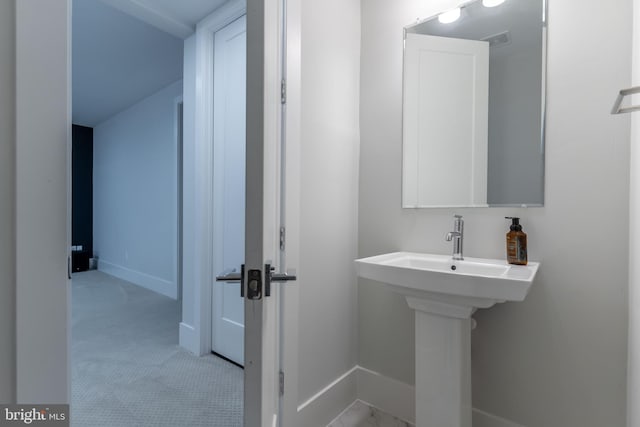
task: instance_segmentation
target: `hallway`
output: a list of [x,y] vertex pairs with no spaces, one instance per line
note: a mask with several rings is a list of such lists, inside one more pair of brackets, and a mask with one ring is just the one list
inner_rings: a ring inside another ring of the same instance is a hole
[[75,273],[72,280],[72,391],[71,422],[74,427],[97,426],[205,426],[233,427],[242,425],[243,397],[243,370],[215,356],[196,357],[178,346],[179,302],[98,271]]

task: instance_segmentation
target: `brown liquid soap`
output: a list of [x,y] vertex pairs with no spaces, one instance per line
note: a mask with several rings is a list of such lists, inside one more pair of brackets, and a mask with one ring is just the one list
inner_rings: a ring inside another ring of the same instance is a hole
[[507,219],[511,219],[512,223],[510,227],[510,231],[506,234],[506,240],[507,260],[509,264],[522,265],[526,265],[528,261],[527,258],[527,235],[522,231],[522,227],[519,223],[520,218],[516,217],[504,217]]

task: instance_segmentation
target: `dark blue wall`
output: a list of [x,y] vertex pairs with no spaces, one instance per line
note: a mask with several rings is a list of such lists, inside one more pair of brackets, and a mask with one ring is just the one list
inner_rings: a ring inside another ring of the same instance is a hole
[[93,128],[75,125],[73,125],[72,136],[72,246],[82,245],[85,252],[92,256],[93,252]]

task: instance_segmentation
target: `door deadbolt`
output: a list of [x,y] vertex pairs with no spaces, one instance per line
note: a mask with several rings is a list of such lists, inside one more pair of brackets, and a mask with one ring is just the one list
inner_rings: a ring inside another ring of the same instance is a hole
[[262,275],[260,270],[249,270],[248,275],[247,299],[254,300],[258,300],[262,298]]

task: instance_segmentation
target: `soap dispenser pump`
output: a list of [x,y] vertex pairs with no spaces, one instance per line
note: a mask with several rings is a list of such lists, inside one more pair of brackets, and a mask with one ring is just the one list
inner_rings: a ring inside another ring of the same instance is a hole
[[507,260],[509,264],[522,265],[526,265],[528,261],[527,258],[527,235],[522,230],[522,225],[519,224],[520,218],[516,217],[504,217],[507,219],[511,219],[512,221],[509,232],[506,235],[506,240]]

